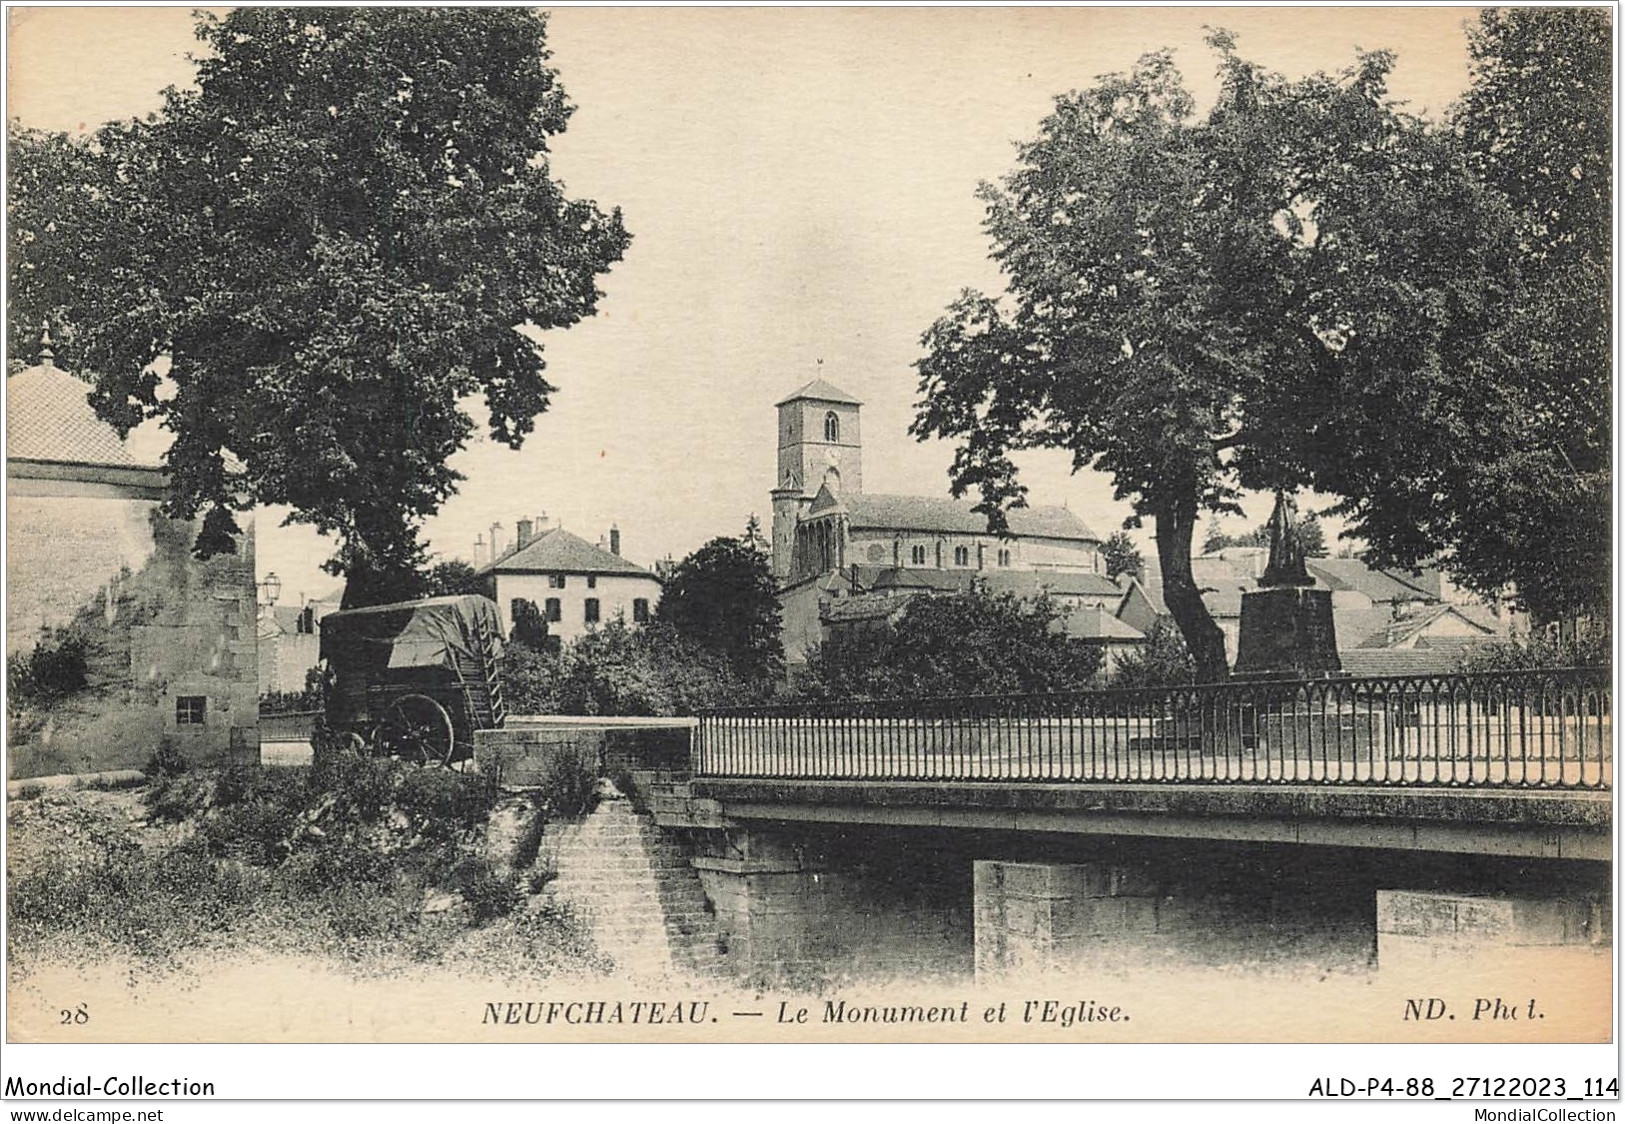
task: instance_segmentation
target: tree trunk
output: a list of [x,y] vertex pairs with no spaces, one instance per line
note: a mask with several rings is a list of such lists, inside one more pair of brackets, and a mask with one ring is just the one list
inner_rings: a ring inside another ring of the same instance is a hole
[[340,608],[349,609],[416,599],[424,595],[426,580],[421,567],[422,550],[413,531],[396,510],[380,512],[358,512],[355,525],[340,551],[339,558],[346,581]]
[[1192,547],[1197,518],[1197,504],[1193,498],[1155,506],[1153,513],[1156,523],[1156,539],[1163,584],[1163,598],[1183,637],[1194,661],[1198,683],[1217,683],[1227,680],[1229,672],[1223,633],[1208,611],[1195,582],[1192,570]]

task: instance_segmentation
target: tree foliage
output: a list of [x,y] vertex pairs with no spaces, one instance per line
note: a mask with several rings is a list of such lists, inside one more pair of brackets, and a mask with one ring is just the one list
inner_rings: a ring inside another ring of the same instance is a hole
[[618,619],[590,631],[557,651],[510,645],[504,668],[506,699],[516,713],[629,716],[688,715],[703,707],[738,705],[759,697],[764,685],[741,680],[720,653],[684,638],[660,623],[634,627]]
[[[204,517],[200,553],[228,548],[236,511],[249,504],[289,505],[293,518],[339,537],[331,569],[347,576],[345,606],[388,600],[413,583],[422,559],[418,526],[454,491],[459,477],[446,462],[475,432],[460,401],[483,394],[492,438],[518,447],[550,400],[542,346],[531,331],[569,327],[597,309],[596,277],[621,257],[629,241],[618,216],[566,196],[548,167],[549,147],[572,113],[544,47],[544,17],[522,8],[240,8],[223,17],[199,16],[197,89],[166,91],[163,110],[147,121],[108,126],[86,142],[34,133],[12,134],[12,326],[50,316],[64,325],[65,362],[96,375],[95,407],[122,431],[154,415],[172,430],[170,514]],[[169,360],[163,394],[153,364]],[[227,451],[243,462],[240,475],[228,471]]]
[[747,680],[762,681],[778,677],[784,668],[778,596],[768,556],[751,544],[738,538],[718,537],[705,544],[678,564],[664,588],[656,617],[678,635],[725,658],[737,676]]
[[1144,689],[1186,686],[1195,682],[1196,676],[1194,663],[1178,629],[1165,618],[1158,618],[1146,635],[1146,642],[1136,651],[1127,654],[1118,660],[1110,682],[1110,687],[1124,689]]
[[1037,693],[1086,689],[1101,668],[1100,649],[1068,638],[1057,627],[1064,609],[1045,598],[1028,603],[1008,594],[995,596],[978,587],[962,594],[918,596],[909,601],[897,620],[874,629],[839,631],[811,651],[793,689],[806,698],[834,700]]
[[1407,455],[1446,449],[1459,440],[1457,400],[1500,401],[1480,351],[1504,306],[1517,255],[1506,211],[1479,186],[1455,140],[1401,111],[1385,92],[1391,55],[1364,53],[1344,73],[1288,80],[1240,59],[1228,34],[1214,32],[1222,87],[1213,109],[1201,119],[1167,52],[1147,55],[1126,75],[1109,75],[1085,91],[1062,95],[1001,185],[983,185],[992,255],[1006,275],[1003,298],[967,291],[925,335],[916,435],[958,440],[952,478],[956,494],[975,486],[992,521],[1025,497],[1011,454],[1030,448],[1064,448],[1074,464],[1111,474],[1118,495],[1154,521],[1164,596],[1204,681],[1227,675],[1222,634],[1206,610],[1191,574],[1192,537],[1201,511],[1235,513],[1238,490],[1314,487],[1343,496],[1366,496],[1387,483],[1344,454],[1392,441],[1385,419],[1408,415]]
[[486,595],[487,583],[468,562],[458,559],[449,559],[434,564],[423,578],[422,597],[474,594]]
[[1517,267],[1508,273],[1512,298],[1499,304],[1481,347],[1450,357],[1455,367],[1481,363],[1485,375],[1431,406],[1443,424],[1442,442],[1428,433],[1429,416],[1396,409],[1385,422],[1390,442],[1344,449],[1349,479],[1332,481],[1378,564],[1405,565],[1432,559],[1466,587],[1492,596],[1509,586],[1536,617],[1549,620],[1584,614],[1605,616],[1610,593],[1611,527],[1612,15],[1603,8],[1487,9],[1469,35],[1474,79],[1453,121],[1475,174],[1512,209],[1511,228],[1495,232],[1514,252]]
[[1105,560],[1107,576],[1114,579],[1124,574],[1140,580],[1144,578],[1144,558],[1128,534],[1122,531],[1116,531],[1108,538],[1101,548],[1101,552]]
[[[1217,525],[1211,527],[1203,539],[1202,550],[1204,554],[1211,554],[1227,548],[1267,548],[1270,544],[1269,524],[1266,522],[1243,534],[1233,535],[1222,532]],[[1299,540],[1303,547],[1305,558],[1322,558],[1328,556],[1323,527],[1316,513],[1310,512],[1298,522]]]
[[512,629],[509,638],[514,645],[528,648],[534,651],[547,651],[553,646],[549,644],[549,627],[546,617],[534,601],[516,597],[511,606]]

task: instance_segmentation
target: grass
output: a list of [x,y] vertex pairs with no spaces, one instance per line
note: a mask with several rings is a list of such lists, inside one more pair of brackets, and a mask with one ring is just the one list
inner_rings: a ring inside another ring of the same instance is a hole
[[156,770],[140,791],[45,790],[9,801],[10,871],[8,946],[15,965],[47,957],[96,957],[112,952],[177,966],[199,953],[269,951],[315,953],[379,968],[469,958],[470,967],[495,950],[515,958],[503,967],[542,974],[603,968],[586,930],[570,912],[529,897],[531,880],[484,854],[484,829],[498,794],[481,778],[334,751],[306,769]]

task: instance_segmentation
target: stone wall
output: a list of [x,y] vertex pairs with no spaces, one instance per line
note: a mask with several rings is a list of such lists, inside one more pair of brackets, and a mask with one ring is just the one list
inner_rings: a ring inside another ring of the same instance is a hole
[[1376,895],[1378,964],[1449,960],[1497,950],[1536,948],[1607,948],[1611,946],[1611,911],[1603,894],[1580,891],[1558,896],[1509,896],[1412,890],[1379,890]]
[[503,729],[475,731],[475,759],[482,772],[495,776],[499,783],[513,788],[543,784],[550,760],[564,753],[591,755],[605,775],[628,771],[687,772],[696,720],[555,716],[510,716]]
[[692,860],[716,915],[727,965],[735,975],[760,986],[803,986],[826,982],[965,978],[972,965],[969,864],[934,848],[887,847],[884,835],[741,829],[699,834],[700,854]]
[[[8,618],[12,624],[39,616],[53,622],[44,642],[58,644],[69,638],[86,644],[86,688],[58,698],[13,701],[9,727],[9,776],[13,778],[143,767],[166,739],[197,764],[258,760],[258,681],[253,516],[238,515],[245,528],[237,553],[200,561],[191,555],[196,525],[165,519],[146,501],[128,501],[123,519],[127,525],[137,504],[148,529],[143,546],[124,545],[112,553],[91,553],[74,578],[52,583],[36,573],[8,575]],[[33,571],[53,557],[51,527],[60,526],[66,543],[76,543],[80,502],[114,502],[30,497],[26,510],[9,506],[8,553],[27,556]],[[73,581],[87,581],[96,576],[95,588],[72,586],[82,600],[64,618],[60,604]],[[14,519],[26,514],[29,532],[24,536]],[[106,571],[115,559],[125,559],[111,575]]]

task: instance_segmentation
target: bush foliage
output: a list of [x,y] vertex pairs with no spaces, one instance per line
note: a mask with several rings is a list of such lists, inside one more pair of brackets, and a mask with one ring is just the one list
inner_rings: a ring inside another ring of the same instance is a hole
[[1059,628],[1063,610],[1045,597],[1028,603],[1009,594],[995,595],[978,588],[962,594],[914,597],[896,620],[868,630],[839,632],[810,653],[805,669],[794,685],[798,694],[811,699],[915,698],[965,694],[1023,694],[1087,689],[1102,665],[1100,649],[1067,638]]
[[760,696],[767,688],[762,682],[741,680],[723,655],[686,639],[659,622],[637,627],[616,619],[580,637],[557,652],[538,651],[521,645],[511,645],[504,660],[504,689],[509,708],[516,713],[623,716],[667,716],[691,714],[700,708],[738,704]]
[[[311,769],[155,771],[143,799],[150,827],[134,830],[126,816],[89,816],[66,794],[12,802],[12,833],[36,822],[41,846],[28,847],[32,865],[13,871],[8,906],[12,946],[56,953],[64,948],[101,949],[177,960],[190,951],[242,941],[250,933],[255,946],[329,947],[345,956],[382,952],[393,958],[439,958],[464,932],[496,924],[526,902],[525,871],[496,864],[483,851],[482,836],[498,794],[484,777],[410,766],[333,748]],[[573,948],[591,945],[583,935],[564,933],[575,922],[562,914],[540,928],[527,925],[520,945],[558,967],[571,967],[572,956],[539,944],[548,931]],[[67,839],[68,846],[44,846],[46,839]]]

